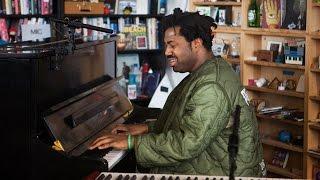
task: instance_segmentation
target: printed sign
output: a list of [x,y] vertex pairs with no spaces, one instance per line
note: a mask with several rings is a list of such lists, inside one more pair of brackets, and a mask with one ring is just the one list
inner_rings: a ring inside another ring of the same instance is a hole
[[32,40],[32,41],[36,40],[40,40],[40,41],[44,39],[45,38],[49,38],[51,37],[51,33],[50,24],[23,24],[22,26],[21,24],[22,32],[22,41],[28,41]]

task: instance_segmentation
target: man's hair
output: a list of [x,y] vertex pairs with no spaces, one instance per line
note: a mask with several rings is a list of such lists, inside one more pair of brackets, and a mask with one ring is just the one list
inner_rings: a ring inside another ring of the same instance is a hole
[[207,50],[211,50],[212,43],[212,39],[213,37],[211,27],[216,28],[217,26],[213,18],[212,18],[208,16],[200,15],[199,12],[184,12],[179,8],[174,8],[174,13],[169,15],[164,18],[162,23],[163,27],[163,32],[164,32],[169,28],[171,28],[180,27],[180,32],[177,32],[181,35],[184,36],[187,41],[190,42],[198,38],[202,39],[203,43],[203,45]]

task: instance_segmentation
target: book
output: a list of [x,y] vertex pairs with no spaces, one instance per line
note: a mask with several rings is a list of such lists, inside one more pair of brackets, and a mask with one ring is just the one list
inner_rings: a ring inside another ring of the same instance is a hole
[[167,12],[167,0],[158,0],[158,14],[166,14]]
[[134,24],[125,24],[123,28],[121,33],[123,33],[125,34],[125,38],[127,41],[127,43],[125,49],[129,50],[134,49],[147,49],[147,29],[145,24],[138,24],[140,25]]
[[275,150],[273,156],[272,162],[271,163],[276,166],[283,168],[286,168],[289,156],[289,152],[288,151],[280,150]]
[[150,0],[137,0],[136,8],[137,7],[136,13],[139,14],[149,14],[150,2]]

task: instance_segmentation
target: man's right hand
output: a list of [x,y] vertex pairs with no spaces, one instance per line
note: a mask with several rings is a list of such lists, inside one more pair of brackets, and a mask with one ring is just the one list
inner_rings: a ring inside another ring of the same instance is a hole
[[124,134],[139,135],[143,134],[148,133],[148,125],[146,124],[118,124],[112,129],[112,133],[117,134]]

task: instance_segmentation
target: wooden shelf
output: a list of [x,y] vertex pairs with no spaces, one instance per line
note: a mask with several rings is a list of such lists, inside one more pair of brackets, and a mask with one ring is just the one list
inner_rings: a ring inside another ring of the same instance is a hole
[[309,98],[312,100],[316,101],[320,101],[320,96],[310,96]]
[[319,40],[320,38],[320,32],[312,32],[311,34],[310,32],[310,36],[312,39]]
[[285,168],[281,168],[270,164],[267,164],[267,171],[271,172],[272,173],[280,175],[291,178],[296,179],[302,179],[302,176],[295,174],[291,172],[289,172],[291,171]]
[[301,153],[303,152],[303,148],[298,146],[291,145],[289,144],[283,143],[279,141],[271,139],[261,139],[262,143],[267,145],[280,148],[288,150],[297,152],[301,152]]
[[320,124],[318,123],[317,123],[311,122],[313,123],[309,123],[309,128],[316,130],[320,130]]
[[239,58],[227,57],[225,60],[231,64],[240,64],[240,59]]
[[213,31],[217,33],[222,33],[235,34],[239,34],[241,33],[241,29],[240,27],[224,26],[218,26],[216,30]]
[[320,69],[319,69],[314,68],[310,69],[310,71],[316,73],[320,73]]
[[296,65],[287,64],[283,64],[271,62],[261,61],[257,61],[245,60],[244,63],[250,65],[262,66],[269,67],[283,68],[294,69],[304,70],[305,68],[304,66]]
[[314,152],[310,150],[308,150],[308,155],[317,159],[320,159],[320,157],[319,153]]
[[294,91],[287,91],[289,90],[283,91],[279,91],[274,89],[264,88],[265,87],[260,88],[255,86],[245,86],[246,89],[252,91],[260,92],[265,93],[269,93],[285,96],[295,97],[300,98],[304,98],[304,93],[302,93]]
[[134,50],[128,50],[118,51],[118,54],[135,54],[150,53],[160,53],[164,50],[162,49],[136,49]]
[[194,2],[193,4],[196,6],[241,6],[241,2],[225,1],[218,1],[216,2]]
[[294,120],[290,120],[275,118],[271,117],[267,115],[265,115],[257,114],[257,116],[256,114],[257,118],[264,120],[269,120],[276,121],[288,124],[290,124],[303,127],[304,125],[303,121],[299,122]]
[[297,30],[279,29],[273,29],[255,28],[245,28],[243,30],[245,34],[258,35],[274,36],[287,37],[298,37],[305,38],[306,35],[306,31]]
[[6,18],[10,19],[11,18],[15,19],[32,18],[32,17],[39,18],[39,17],[46,18],[52,17],[55,16],[51,14],[45,15],[38,14],[32,15],[33,14],[23,15],[6,15],[2,14],[1,16],[0,14],[0,18]]
[[122,14],[111,14],[105,15],[107,14],[66,14],[63,16],[68,17],[74,17],[78,18],[85,17],[103,17],[118,18],[122,17],[125,18],[129,17],[133,18],[137,17],[146,18],[161,18],[165,16],[163,15],[158,15],[142,14],[132,14],[128,15]]

